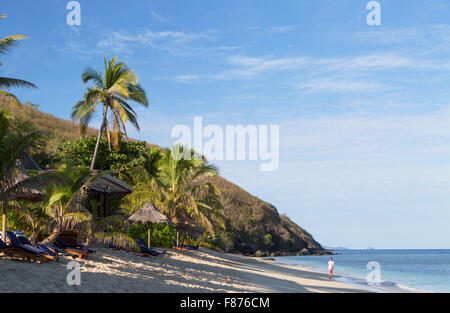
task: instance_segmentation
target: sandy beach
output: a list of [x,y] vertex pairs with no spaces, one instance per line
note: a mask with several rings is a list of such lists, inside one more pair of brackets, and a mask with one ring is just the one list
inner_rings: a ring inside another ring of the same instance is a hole
[[115,292],[130,293],[147,292],[151,293],[164,292],[276,292],[284,293],[315,292],[332,292],[345,293],[364,292],[363,290],[344,283],[331,280],[324,274],[319,273],[238,255],[224,254],[204,249],[185,252],[169,249],[165,255],[154,257],[143,257],[137,254],[103,248],[98,248],[96,253],[92,255],[86,260],[80,260],[81,272],[81,286],[69,286],[66,281],[66,277],[69,272],[66,267],[73,259],[69,257],[62,258],[57,262],[40,264],[36,263],[26,263],[0,258],[0,276],[3,283],[0,287],[0,292]]

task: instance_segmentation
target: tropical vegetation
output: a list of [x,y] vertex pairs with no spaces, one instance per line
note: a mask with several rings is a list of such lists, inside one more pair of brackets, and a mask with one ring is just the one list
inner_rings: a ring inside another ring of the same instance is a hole
[[[99,146],[104,129],[108,140],[109,149],[111,149],[111,141],[115,149],[119,150],[119,144],[122,134],[127,134],[126,127],[126,122],[130,122],[135,128],[139,130],[136,113],[127,101],[132,101],[148,107],[149,102],[145,92],[139,84],[137,75],[122,62],[118,62],[116,56],[108,62],[104,58],[105,70],[103,74],[90,67],[86,68],[82,74],[82,82],[86,84],[92,81],[93,85],[86,87],[87,91],[84,95],[83,99],[75,104],[71,115],[72,119],[80,124],[80,133],[84,135],[89,124],[99,104],[102,104],[102,122],[98,133],[96,146],[94,150],[90,169],[93,170],[97,159]],[[108,120],[108,112],[110,112],[110,116]]]
[[[305,249],[321,249],[320,245],[306,232],[285,216],[280,216],[274,207],[254,197],[218,175],[218,169],[201,155],[183,146],[177,146],[167,149],[127,138],[127,123],[139,130],[138,115],[134,109],[132,102],[148,107],[149,101],[144,90],[139,84],[137,74],[115,57],[108,61],[104,58],[104,73],[89,67],[83,71],[81,78],[86,90],[81,100],[72,107],[72,122],[62,120],[38,110],[39,106],[31,103],[22,104],[10,91],[0,90],[0,199],[3,211],[2,229],[20,229],[34,242],[51,242],[59,235],[68,230],[77,229],[87,243],[95,241],[128,249],[136,248],[133,239],[139,238],[146,239],[146,225],[129,225],[124,222],[145,203],[151,200],[168,218],[191,220],[202,232],[202,245],[209,248],[236,251],[248,254],[265,254],[280,251],[290,253]],[[133,187],[133,192],[112,206],[109,216],[100,218],[97,213],[100,203],[89,195],[87,186],[104,175],[113,175]],[[166,223],[152,226],[152,242],[162,246],[170,246],[176,237],[174,225]],[[32,83],[18,79],[0,77],[0,88],[8,90],[13,87],[35,87]],[[14,35],[0,39],[0,54],[4,53],[27,36]],[[31,156],[43,170],[25,170],[21,162],[22,158]],[[97,111],[101,112],[102,122],[99,130],[88,127]],[[30,188],[37,190],[40,196],[35,200],[17,196]],[[179,157],[186,154],[188,158]]]
[[[0,77],[0,96],[6,96],[12,100],[17,103],[19,102],[15,95],[9,92],[2,89],[4,88],[9,89],[15,87],[36,87],[34,84],[24,80],[14,78],[4,77]],[[24,35],[17,34],[15,35],[11,35],[0,39],[0,54],[4,54],[8,52],[11,48],[15,46],[22,40],[28,38],[28,37]],[[0,19],[4,19],[8,16],[5,14],[1,14]],[[0,63],[0,67],[4,64]]]

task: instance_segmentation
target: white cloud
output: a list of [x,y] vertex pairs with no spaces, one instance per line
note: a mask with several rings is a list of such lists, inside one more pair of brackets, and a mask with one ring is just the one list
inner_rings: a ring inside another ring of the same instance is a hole
[[174,76],[174,80],[181,82],[188,82],[200,79],[200,75],[186,74],[184,75],[179,75],[175,77]]
[[164,23],[168,23],[168,20],[164,18],[157,13],[153,10],[150,10],[150,15],[155,19],[160,22]]
[[387,90],[389,87],[383,84],[372,82],[359,80],[351,80],[329,79],[325,78],[323,79],[318,79],[302,82],[298,84],[298,87],[305,90],[310,93],[319,92],[347,92],[351,91],[360,92],[365,92],[374,91],[378,92]]
[[357,39],[365,42],[369,42],[375,44],[389,44],[404,43],[413,40],[417,41],[419,35],[419,31],[414,27],[410,27],[406,28],[397,28],[373,29],[369,31],[359,31],[353,34],[353,37]]
[[109,48],[115,50],[121,51],[124,49],[128,49],[130,43],[133,43],[154,48],[168,51],[174,54],[184,54],[183,50],[188,49],[187,44],[193,41],[204,40],[214,40],[210,33],[199,33],[176,31],[158,31],[156,32],[148,29],[135,34],[128,33],[124,31],[117,31],[107,34],[107,38],[99,41],[97,46],[101,48]]
[[401,115],[390,115],[350,113],[312,118],[305,118],[293,119],[281,123],[280,128],[282,134],[281,141],[281,146],[287,154],[300,161],[313,161],[317,164],[325,164],[329,162],[339,162],[357,167],[362,164],[381,165],[379,164],[420,163],[427,159],[428,163],[444,161],[450,159],[450,129],[447,125],[450,118],[450,107],[428,113]]
[[240,79],[248,79],[269,71],[274,71],[298,69],[306,66],[308,58],[304,57],[292,58],[281,58],[277,59],[271,58],[261,58],[241,56],[230,56],[227,61],[235,68],[218,74],[212,78],[219,80]]
[[249,29],[252,33],[259,34],[277,34],[290,32],[298,28],[300,26],[298,25],[273,25],[275,26],[265,27],[250,27]]

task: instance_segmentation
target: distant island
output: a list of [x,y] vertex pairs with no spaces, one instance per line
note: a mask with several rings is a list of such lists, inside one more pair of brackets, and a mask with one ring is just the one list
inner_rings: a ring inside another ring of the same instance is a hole
[[333,247],[325,246],[323,247],[327,250],[351,250],[350,248],[344,247]]

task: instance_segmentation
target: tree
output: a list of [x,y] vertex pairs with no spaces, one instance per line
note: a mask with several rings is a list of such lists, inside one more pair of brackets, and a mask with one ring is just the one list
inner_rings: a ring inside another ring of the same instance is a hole
[[[152,175],[156,175],[157,171],[157,163],[160,157],[160,149],[154,146],[148,147],[146,142],[142,141],[124,141],[120,142],[120,147],[119,151],[113,150],[109,151],[106,139],[102,138],[98,150],[98,160],[96,164],[97,169],[104,170],[110,170],[118,174],[119,179],[123,180],[133,186],[138,180],[136,179],[137,169],[144,168]],[[69,160],[76,165],[83,166],[87,166],[91,163],[92,153],[96,144],[96,138],[92,137],[84,137],[79,139],[65,142],[58,147],[57,154],[55,159],[60,161]]]
[[185,155],[185,148],[181,146],[176,146],[171,150],[166,150],[162,152],[162,156],[158,163],[158,177],[152,177],[148,174],[146,179],[142,180],[142,182],[135,186],[133,193],[124,198],[124,203],[132,212],[148,201],[152,201],[166,214],[171,218],[177,215],[181,215],[186,214],[208,232],[214,236],[215,232],[214,229],[220,228],[224,228],[223,217],[223,208],[219,198],[220,194],[219,190],[211,183],[205,181],[206,177],[217,175],[218,171],[214,165],[208,164],[205,158],[198,155],[192,150],[188,151],[189,159],[183,159],[174,158],[173,151],[181,155]]
[[[0,54],[5,54],[11,47],[16,46],[19,42],[21,40],[28,38],[27,36],[23,35],[11,35],[0,39]],[[37,87],[31,83],[24,80],[12,78],[4,77],[0,77],[0,88],[4,88],[8,89],[14,87]],[[8,97],[14,101],[15,103],[19,103],[18,99],[12,94],[4,90],[0,89],[0,96],[4,96]],[[5,14],[0,15],[0,19],[6,18],[8,16]],[[0,62],[0,66],[2,65]]]
[[29,128],[26,125],[1,111],[0,112],[0,200],[3,204],[2,225],[2,240],[5,240],[6,230],[6,215],[10,200],[17,200],[17,194],[36,184],[38,177],[34,176],[30,177],[25,173],[25,171],[18,162],[18,159],[29,149],[38,145],[41,136],[39,132]]
[[117,230],[124,224],[125,216],[120,214],[116,214],[105,218],[97,218],[94,213],[89,210],[88,204],[94,202],[89,200],[87,192],[87,188],[92,182],[108,173],[104,172],[93,175],[91,170],[87,167],[79,166],[75,166],[69,163],[63,163],[56,170],[55,182],[46,189],[48,196],[48,200],[45,206],[45,213],[48,217],[47,224],[48,230],[50,234],[42,243],[53,243],[63,230],[78,228],[85,232],[87,239],[87,244],[92,237],[105,243],[113,243],[118,246],[128,249],[137,247],[132,238]]
[[48,199],[45,205],[45,214],[49,217],[48,224],[50,235],[42,243],[50,243],[54,242],[61,232],[66,229],[71,229],[79,223],[90,219],[90,213],[86,207],[87,199],[87,186],[96,179],[107,174],[104,172],[94,175],[88,167],[76,167],[69,163],[62,163],[56,170],[54,182],[46,188],[46,192]]
[[39,234],[42,234],[46,230],[49,217],[47,216],[44,205],[40,204],[35,205],[26,203],[28,204],[22,204],[19,208],[19,214],[20,216],[27,226],[30,233],[29,239],[32,244],[36,244]]
[[[122,62],[117,62],[117,58],[115,57],[108,62],[104,58],[105,70],[103,74],[90,67],[86,68],[82,74],[82,82],[85,84],[92,82],[93,86],[88,86],[83,100],[74,105],[71,116],[73,120],[80,123],[80,133],[84,134],[99,104],[103,104],[103,116],[90,168],[93,170],[96,162],[101,138],[105,128],[109,146],[111,146],[111,136],[115,148],[118,149],[120,140],[122,133],[127,134],[125,125],[128,120],[135,128],[139,130],[136,113],[127,101],[130,100],[148,107],[149,102],[145,92],[139,84],[137,75]],[[108,121],[108,111],[112,112]]]

